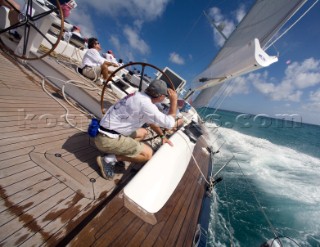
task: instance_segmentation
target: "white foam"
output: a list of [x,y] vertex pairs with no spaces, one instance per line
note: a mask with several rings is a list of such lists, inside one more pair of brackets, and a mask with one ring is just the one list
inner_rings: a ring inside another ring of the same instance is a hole
[[[296,151],[290,148],[274,144],[267,140],[246,135],[240,133],[231,129],[220,128],[219,131],[227,143],[221,148],[220,157],[227,160],[233,153],[246,176],[254,177],[257,184],[260,188],[268,193],[308,204],[316,205],[320,203],[320,159]],[[223,139],[219,138],[215,144],[223,142]],[[217,134],[211,137],[214,142]],[[237,166],[237,163],[231,162],[233,166]]]
[[[290,148],[274,144],[267,140],[246,135],[230,129],[220,128],[218,133],[215,128],[210,132],[214,150],[217,150],[225,140],[226,141],[220,150],[220,153],[215,155],[215,162],[221,166],[233,156],[237,159],[230,162],[227,169],[223,170],[221,175],[227,178],[235,177],[235,179],[230,179],[238,186],[242,186],[237,180],[242,173],[241,170],[249,180],[254,182],[253,190],[256,192],[264,193],[272,200],[268,206],[268,217],[277,228],[279,232],[286,233],[302,246],[310,246],[310,239],[316,244],[319,235],[320,203],[320,160],[311,156],[296,151]],[[239,201],[233,197],[230,192],[226,198],[227,201],[221,201],[216,193],[214,197],[216,201],[212,204],[211,211],[209,229],[209,241],[212,246],[226,247],[230,245],[230,234],[236,247],[240,246],[239,242],[235,237],[235,231],[244,235],[245,227],[253,224],[249,218],[242,218],[241,214],[247,215],[246,211],[256,210],[259,205],[252,205],[255,203],[245,196],[250,197],[250,192],[246,186],[244,186],[242,196],[243,200]],[[243,230],[239,229],[234,229],[228,220],[230,211],[237,215],[237,217],[232,216],[236,221],[241,222],[244,226]],[[260,235],[267,240],[270,236],[267,222],[264,229],[259,226],[256,230],[256,234]],[[287,226],[283,226],[283,221],[286,217],[291,223]],[[222,215],[222,210],[228,209],[228,215]],[[223,196],[227,192],[221,189]],[[280,213],[279,223],[276,218]],[[264,209],[267,205],[261,205]],[[276,215],[271,215],[273,211]],[[253,218],[258,215],[252,215]],[[233,209],[227,208],[231,206]]]

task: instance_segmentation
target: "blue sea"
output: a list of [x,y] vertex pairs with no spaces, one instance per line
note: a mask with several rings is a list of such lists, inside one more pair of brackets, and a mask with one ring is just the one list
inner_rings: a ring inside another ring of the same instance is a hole
[[[276,119],[220,110],[216,112],[210,108],[197,109],[205,121],[209,131],[213,149],[221,151],[214,155],[213,175],[221,167],[230,160],[232,160],[218,176],[224,177],[222,181],[216,185],[213,193],[208,234],[208,245],[216,247],[225,246],[258,247],[268,240],[275,246],[286,246],[320,247],[320,126],[280,119]],[[278,236],[281,242],[277,245],[273,239]],[[221,127],[215,127],[215,124]]]

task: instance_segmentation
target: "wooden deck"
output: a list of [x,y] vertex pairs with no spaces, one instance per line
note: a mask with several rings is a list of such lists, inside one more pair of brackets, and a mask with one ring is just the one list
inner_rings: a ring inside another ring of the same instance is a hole
[[[121,192],[108,204],[101,211],[94,219],[90,221],[86,227],[72,239],[71,246],[172,246],[191,246],[196,228],[198,218],[194,216],[199,215],[204,189],[204,183],[194,162],[192,160],[187,170],[178,186],[164,208],[159,211],[156,215],[158,222],[155,226],[146,223],[126,208],[123,204],[123,193]],[[209,156],[201,150],[206,141],[202,138],[196,145],[195,156],[196,160],[203,159],[203,163],[208,162]],[[207,174],[207,169],[203,171]]]
[[[41,86],[41,78],[32,71],[4,54],[0,51],[0,140],[0,246],[32,246],[47,245],[52,246],[69,244],[75,246],[191,246],[198,219],[194,216],[199,214],[204,188],[204,182],[193,160],[189,165],[184,177],[164,208],[157,213],[158,224],[153,226],[143,221],[124,206],[122,188],[139,169],[131,165],[118,170],[113,181],[106,180],[101,177],[95,159],[99,153],[86,133],[83,133],[67,124],[64,119],[65,110],[58,102],[67,107],[74,123],[86,130],[89,121],[82,113],[67,105],[55,88],[46,86],[55,100],[45,93]],[[201,149],[207,144],[201,137],[197,144],[195,156],[205,174],[207,174],[209,155]],[[81,80],[78,75],[54,62],[48,61],[58,67],[69,78]],[[98,92],[91,92],[99,101]]]

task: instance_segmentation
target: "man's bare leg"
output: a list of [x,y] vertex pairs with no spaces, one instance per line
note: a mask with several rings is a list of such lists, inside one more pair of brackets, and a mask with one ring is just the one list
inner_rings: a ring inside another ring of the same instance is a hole
[[150,160],[153,154],[153,150],[147,145],[146,144],[142,144],[143,146],[142,150],[137,156],[133,157],[129,157],[118,155],[116,155],[116,159],[119,161],[128,161],[134,163],[144,163],[149,160]]
[[108,65],[105,63],[101,65],[101,73],[104,80],[107,80],[108,78],[109,73],[108,69]]

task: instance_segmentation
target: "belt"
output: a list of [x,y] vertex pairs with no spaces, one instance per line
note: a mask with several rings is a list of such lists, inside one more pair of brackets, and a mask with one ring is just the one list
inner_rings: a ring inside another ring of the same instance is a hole
[[105,132],[111,133],[112,134],[116,134],[120,135],[120,133],[114,130],[107,129],[102,126],[100,126],[99,129]]

